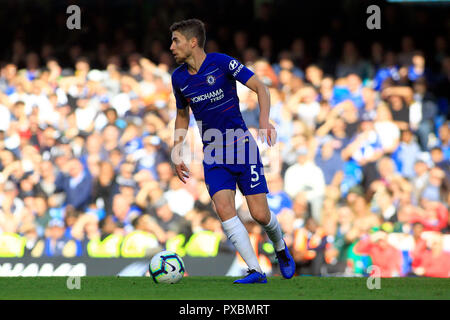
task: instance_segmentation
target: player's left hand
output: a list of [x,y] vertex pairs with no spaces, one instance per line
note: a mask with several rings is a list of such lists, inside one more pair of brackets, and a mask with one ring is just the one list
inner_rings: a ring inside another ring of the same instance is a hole
[[269,122],[265,123],[260,123],[259,132],[258,130],[258,135],[262,142],[267,141],[268,145],[272,146],[276,143],[277,135],[275,127]]

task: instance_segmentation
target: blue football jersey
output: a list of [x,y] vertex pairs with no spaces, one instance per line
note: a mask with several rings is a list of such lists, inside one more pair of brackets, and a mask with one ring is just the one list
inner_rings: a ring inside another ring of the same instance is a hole
[[225,139],[228,129],[236,130],[241,128],[244,133],[248,131],[239,108],[239,100],[236,88],[236,80],[244,84],[255,74],[245,66],[235,59],[225,54],[217,53],[208,53],[198,72],[194,75],[189,74],[186,62],[178,68],[172,73],[172,84],[177,108],[183,109],[189,106],[192,110],[198,125],[204,146],[215,142],[209,135],[204,134],[207,129],[215,129],[220,131],[224,137],[223,142],[230,142]]

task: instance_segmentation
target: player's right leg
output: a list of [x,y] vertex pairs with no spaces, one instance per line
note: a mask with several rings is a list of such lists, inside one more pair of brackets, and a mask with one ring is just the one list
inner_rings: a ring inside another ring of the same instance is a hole
[[223,229],[228,238],[233,244],[241,256],[248,266],[250,271],[248,275],[242,279],[236,280],[235,283],[263,283],[267,282],[266,276],[262,271],[255,253],[251,244],[247,230],[237,215],[235,207],[235,190],[227,189],[223,189],[214,193],[212,197],[217,213],[222,222]]

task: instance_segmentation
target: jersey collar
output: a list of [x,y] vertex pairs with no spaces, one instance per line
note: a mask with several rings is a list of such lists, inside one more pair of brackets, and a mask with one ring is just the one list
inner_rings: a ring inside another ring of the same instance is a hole
[[185,69],[186,73],[190,76],[195,76],[201,73],[206,66],[207,66],[207,62],[209,55],[209,53],[206,53],[206,56],[199,69],[196,74],[190,74],[188,70],[188,65],[189,64],[185,63]]

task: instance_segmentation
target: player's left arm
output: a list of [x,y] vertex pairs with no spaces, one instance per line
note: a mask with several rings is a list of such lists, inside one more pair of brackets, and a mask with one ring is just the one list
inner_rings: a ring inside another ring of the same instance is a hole
[[269,122],[270,104],[270,93],[267,87],[256,75],[252,75],[249,79],[245,84],[246,86],[257,94],[260,109],[259,124],[259,134],[263,141],[267,140],[268,145],[271,146],[275,144],[277,135],[274,126]]

